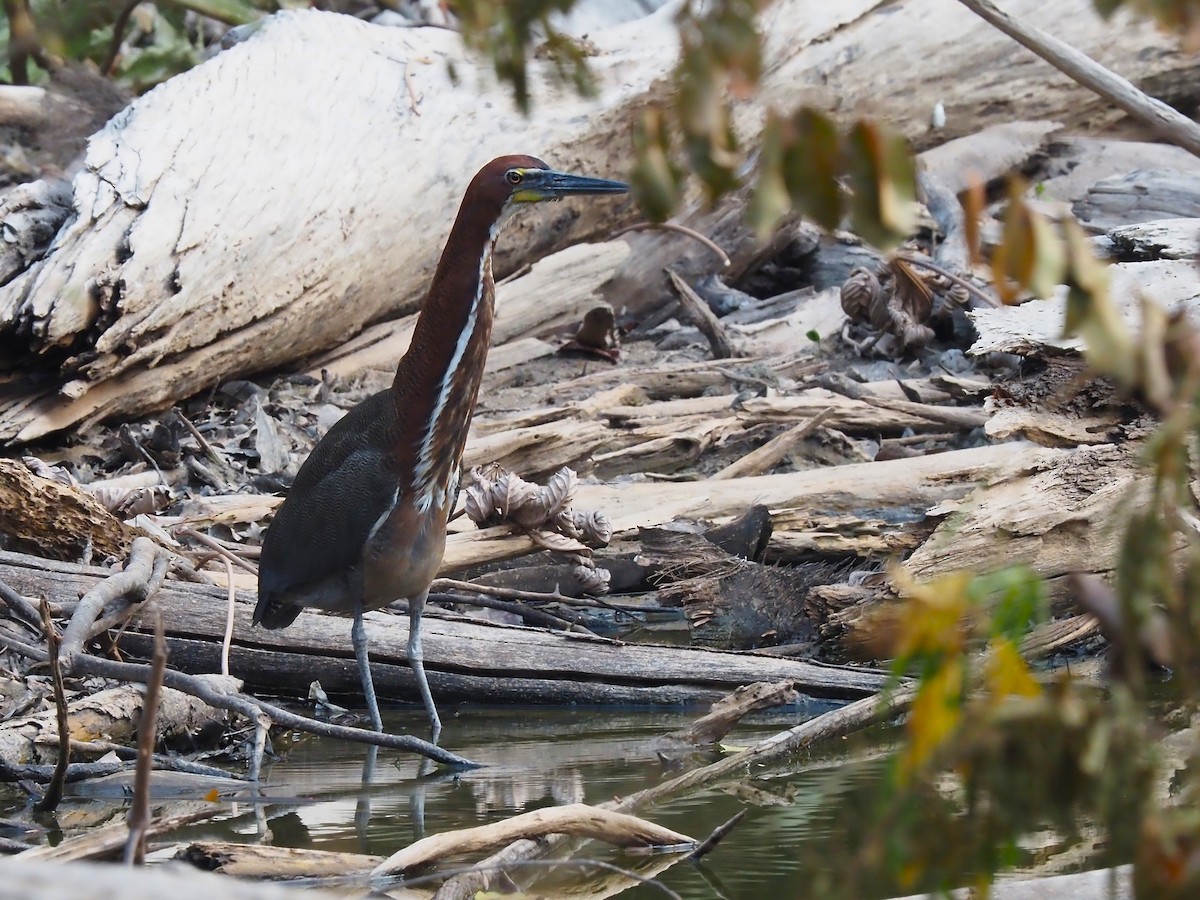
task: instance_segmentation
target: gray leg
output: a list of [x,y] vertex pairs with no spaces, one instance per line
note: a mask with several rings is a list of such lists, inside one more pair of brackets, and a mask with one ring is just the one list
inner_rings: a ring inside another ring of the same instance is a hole
[[375,692],[369,663],[367,638],[363,618],[363,610],[360,602],[356,605],[352,629],[352,643],[355,651],[361,682],[363,687],[369,714],[374,730],[378,732],[383,732],[382,722]]
[[441,730],[441,723],[431,693],[424,668],[422,643],[420,630],[421,616],[428,594],[428,589],[419,596],[409,600],[410,612],[410,630],[408,646],[408,659],[415,676],[420,694],[426,708],[431,723],[432,741],[436,744]]

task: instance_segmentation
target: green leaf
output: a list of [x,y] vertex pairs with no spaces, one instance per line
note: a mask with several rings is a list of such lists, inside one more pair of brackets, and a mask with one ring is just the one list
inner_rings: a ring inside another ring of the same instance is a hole
[[790,201],[781,170],[782,145],[781,122],[772,114],[765,123],[761,138],[762,144],[759,158],[757,179],[747,207],[747,220],[760,240],[766,240],[778,221],[785,215],[790,207]]
[[782,174],[793,203],[797,210],[827,230],[834,230],[839,226],[843,211],[842,194],[838,179],[842,169],[842,142],[836,126],[828,116],[811,108],[801,108],[792,117],[787,128],[782,131]]
[[230,25],[244,25],[262,18],[265,13],[246,0],[162,0],[174,5]]
[[1044,582],[1032,569],[1026,566],[1013,566],[975,577],[967,591],[976,603],[989,603],[991,608],[989,635],[993,638],[1004,638],[1017,645],[1034,624],[1045,620],[1049,613]]
[[630,176],[634,196],[647,217],[656,222],[666,221],[679,205],[682,188],[682,175],[679,169],[670,159],[670,140],[662,110],[652,107],[645,111],[635,127],[633,138],[636,156],[636,162]]
[[816,329],[811,329],[806,332],[806,337],[811,341],[815,343],[819,343],[821,341],[821,337],[819,333]]

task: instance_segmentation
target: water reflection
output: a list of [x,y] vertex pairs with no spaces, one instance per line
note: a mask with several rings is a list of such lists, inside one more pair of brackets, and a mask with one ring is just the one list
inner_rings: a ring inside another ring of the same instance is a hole
[[[698,711],[649,709],[617,711],[579,707],[559,709],[465,708],[446,718],[441,744],[487,765],[482,769],[453,773],[429,766],[425,761],[389,750],[378,750],[369,784],[362,782],[368,748],[304,735],[286,735],[275,740],[279,757],[264,767],[261,793],[243,789],[222,818],[190,826],[173,836],[178,840],[233,840],[386,856],[429,833],[493,822],[523,811],[572,802],[598,803],[657,784],[679,773],[665,768],[658,754],[661,735],[691,723]],[[758,771],[753,779],[676,800],[647,812],[656,823],[701,838],[744,807],[750,813],[702,866],[682,863],[667,868],[659,877],[686,898],[804,896],[799,845],[826,829],[831,799],[856,779],[874,777],[879,767],[867,749],[848,762],[842,745],[842,758],[815,756],[800,762],[801,773],[773,779]],[[741,747],[815,714],[808,709],[775,711],[738,728],[727,741]],[[64,823],[87,808],[93,826],[102,808],[109,817],[124,815],[124,797],[115,789],[104,798],[75,796],[64,803],[59,820]],[[635,869],[663,869],[663,859],[632,856],[592,843],[579,854]],[[426,727],[422,710],[385,711],[385,728],[399,732]],[[615,887],[610,872],[586,877],[607,893]],[[717,750],[686,761],[688,769],[720,758]],[[623,896],[640,897],[664,896],[643,885]],[[562,876],[578,884],[578,870]]]

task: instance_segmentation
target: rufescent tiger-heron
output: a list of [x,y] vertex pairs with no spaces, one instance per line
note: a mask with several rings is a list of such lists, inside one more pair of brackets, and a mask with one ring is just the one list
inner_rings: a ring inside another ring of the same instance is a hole
[[301,467],[288,494],[265,535],[259,566],[259,597],[252,622],[273,630],[291,624],[305,607],[353,615],[352,642],[373,727],[383,730],[370,670],[363,613],[407,598],[410,616],[408,658],[436,740],[442,728],[424,670],[420,624],[427,594],[443,558],[448,518],[455,503],[462,456],[485,365],[494,316],[493,248],[504,221],[521,205],[581,194],[626,193],[625,183],[555,172],[533,156],[504,156],[487,163],[469,184],[415,325],[410,348],[400,360],[391,386],[356,406],[327,432]]

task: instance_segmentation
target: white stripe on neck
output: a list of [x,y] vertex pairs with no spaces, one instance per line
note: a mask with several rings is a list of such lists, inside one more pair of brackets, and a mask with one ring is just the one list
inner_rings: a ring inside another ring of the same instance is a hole
[[[459,368],[476,327],[480,303],[483,298],[486,276],[490,273],[491,257],[496,238],[512,211],[512,204],[507,204],[490,230],[488,240],[481,258],[476,289],[464,328],[460,334],[449,364],[439,384],[438,396],[429,420],[426,424],[414,471],[415,505],[419,513],[426,514],[435,507],[446,505],[449,486],[436,484],[433,451],[436,428],[448,401],[453,379]],[[453,474],[449,481],[457,481]]]

